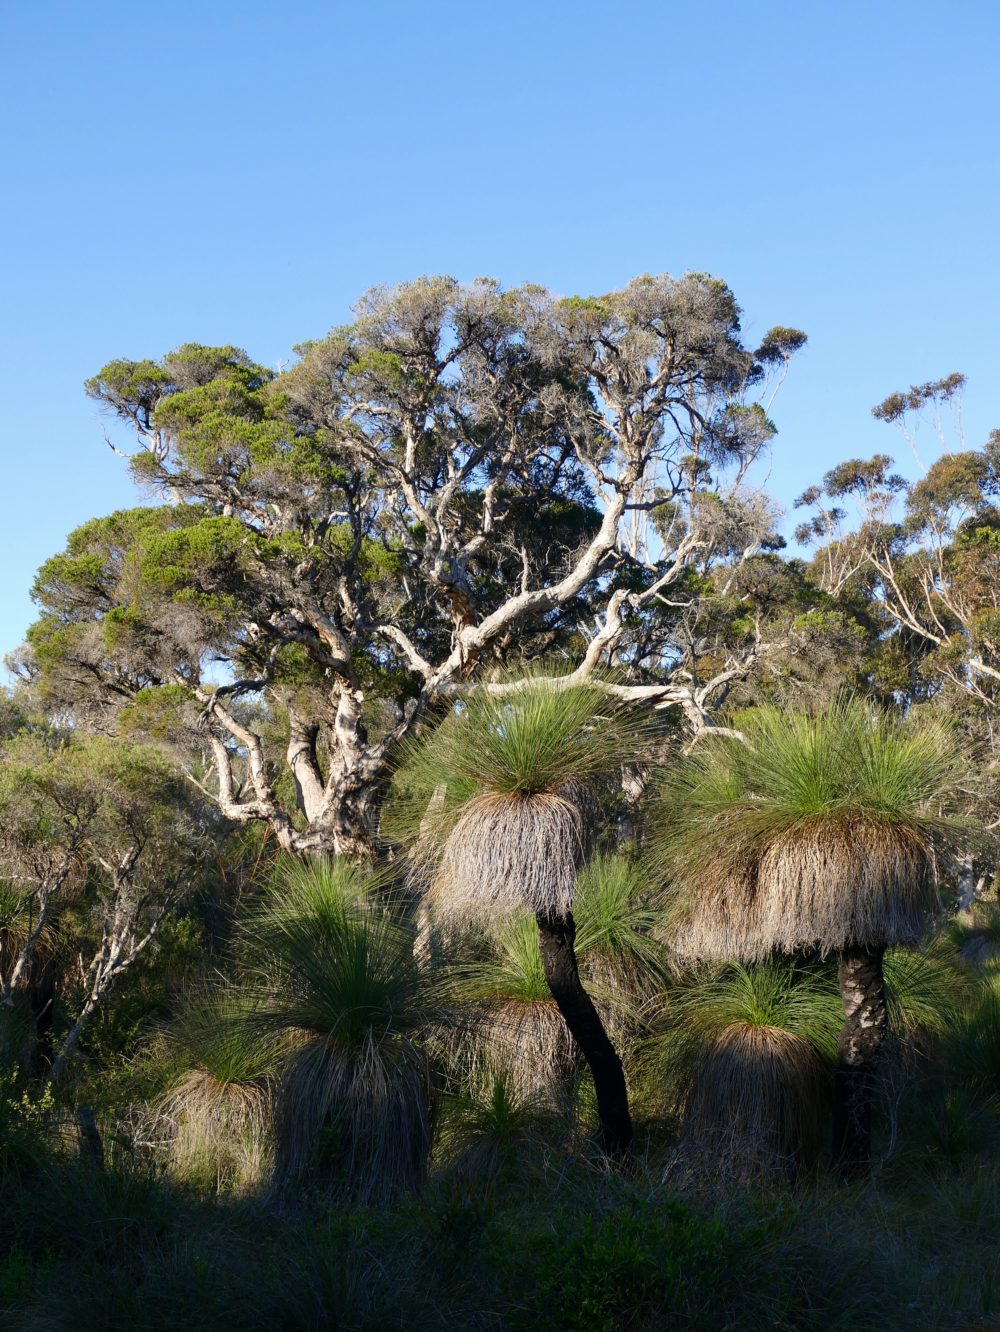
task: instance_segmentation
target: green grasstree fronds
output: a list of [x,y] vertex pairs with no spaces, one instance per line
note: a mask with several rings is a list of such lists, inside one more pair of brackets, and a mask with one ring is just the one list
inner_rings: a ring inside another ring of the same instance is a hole
[[421,1037],[431,1017],[429,989],[414,960],[412,935],[375,879],[367,879],[356,865],[311,862],[292,869],[247,925],[247,938],[259,960],[266,997],[253,1021],[290,1045],[278,1092],[275,1185],[280,1189],[318,1187],[368,1200],[387,1197],[397,1189],[418,1184],[425,1168],[435,1116],[436,1084]]
[[582,806],[587,785],[642,757],[657,732],[645,715],[623,705],[600,681],[570,685],[540,674],[508,678],[471,691],[429,736],[406,747],[394,781],[395,800],[386,820],[389,832],[408,840],[418,858],[430,863],[431,899],[437,916],[467,922],[518,909],[568,911],[573,903],[576,869],[583,858],[588,832]]
[[842,699],[825,714],[803,716],[764,707],[737,719],[744,740],[708,736],[669,775],[660,789],[653,866],[671,885],[669,924],[672,945],[686,957],[764,960],[771,952],[914,943],[940,904],[938,889],[942,859],[970,830],[956,811],[964,768],[954,739],[942,722],[899,718],[852,699]]
[[521,677],[474,689],[430,736],[411,748],[397,775],[396,786],[404,830],[408,813],[410,837],[419,861],[430,868],[430,900],[435,916],[446,921],[487,923],[527,908],[535,917],[546,979],[554,1000],[583,1052],[594,1076],[605,1149],[620,1158],[630,1150],[632,1134],[623,1069],[597,1012],[579,977],[572,910],[577,870],[584,857],[588,831],[584,796],[591,782],[641,758],[652,734],[649,722],[621,704],[609,686],[593,680],[583,684],[538,676]]
[[271,1167],[275,1077],[281,1052],[273,1033],[261,1030],[255,1019],[259,1010],[259,996],[225,981],[212,990],[189,998],[171,1032],[172,1055],[180,1071],[169,1091],[155,1106],[156,1120],[168,1130],[167,1160],[170,1173],[183,1183],[205,1187],[215,1193],[250,1193],[262,1186]]
[[642,997],[664,982],[667,961],[656,933],[662,912],[654,902],[645,868],[627,855],[598,852],[581,868],[576,879],[574,912],[577,924],[577,950],[584,973],[597,987],[611,995]]
[[828,1069],[835,1055],[842,1014],[835,989],[821,972],[786,962],[772,961],[750,967],[731,963],[720,970],[694,973],[658,1000],[659,1014],[652,1019],[653,1033],[644,1055],[646,1078],[662,1087],[673,1110],[681,1116],[681,1156],[741,1174],[765,1177],[792,1173],[816,1160],[819,1125],[828,1099]]

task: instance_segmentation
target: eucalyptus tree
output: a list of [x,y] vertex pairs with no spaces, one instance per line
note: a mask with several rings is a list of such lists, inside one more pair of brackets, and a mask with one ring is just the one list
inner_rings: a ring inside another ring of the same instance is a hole
[[[796,534],[817,547],[812,566],[820,583],[842,608],[870,624],[876,644],[868,659],[868,681],[886,697],[933,700],[964,736],[976,764],[978,801],[986,823],[994,823],[1000,787],[996,737],[1000,682],[1000,432],[994,431],[980,449],[967,449],[957,408],[965,381],[958,373],[890,396],[872,410],[877,419],[900,426],[924,474],[912,483],[893,472],[889,455],[842,463],[800,498],[813,512]],[[975,857],[969,849],[964,858],[965,906],[992,871],[992,858]],[[942,454],[925,466],[918,445],[920,419],[929,416]],[[954,412],[950,427],[944,418]]]
[[763,962],[776,953],[835,952],[844,1016],[839,1042],[834,1107],[834,1157],[847,1173],[863,1171],[870,1162],[872,1107],[878,1063],[888,1022],[883,962],[887,947],[916,943],[940,904],[939,875],[943,859],[965,844],[969,827],[954,813],[965,768],[952,734],[942,723],[896,717],[849,699],[813,716],[764,707],[740,719],[740,736],[709,736],[667,778],[658,816],[655,853],[673,888],[671,915],[674,948],[692,958]]
[[616,647],[639,655],[641,688],[653,703],[677,701],[697,725],[730,679],[749,670],[760,648],[748,638],[729,646],[697,681],[662,634],[640,650],[642,626],[656,623],[668,589],[687,580],[686,602],[714,563],[737,564],[771,539],[772,513],[743,483],[775,432],[764,405],[806,337],[793,329],[775,328],[755,351],[740,340],[739,306],[724,282],[692,273],[680,279],[643,277],[599,299],[558,299],[533,285],[506,291],[494,282],[430,278],[366,295],[352,324],[299,348],[297,363],[276,374],[234,348],[187,344],[160,360],[114,360],[88,381],[87,391],[112,416],[110,443],[159,503],[87,522],[40,571],[33,594],[42,609],[17,668],[45,697],[94,726],[127,726],[172,742],[229,819],[267,822],[283,847],[301,852],[371,852],[374,818],[395,746],[425,712],[489,663],[557,654],[579,660],[580,679]]

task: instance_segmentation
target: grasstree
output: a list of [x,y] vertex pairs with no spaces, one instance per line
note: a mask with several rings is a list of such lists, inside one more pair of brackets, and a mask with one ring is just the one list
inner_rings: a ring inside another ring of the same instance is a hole
[[[496,1081],[520,1103],[564,1111],[572,1101],[580,1070],[581,1052],[553,998],[539,948],[535,914],[524,910],[501,915],[491,924],[482,921],[456,935],[436,935],[445,955],[447,986],[455,1010],[447,1034],[448,1061],[460,1085],[477,1087],[479,1095]],[[640,1026],[639,1009],[650,991],[663,977],[663,953],[651,935],[657,916],[645,900],[645,880],[638,865],[625,856],[598,853],[582,864],[574,888],[575,947],[580,973],[604,1026],[621,1054],[634,1043]]]
[[688,974],[653,1004],[656,1014],[644,1061],[646,1075],[667,1091],[683,1122],[677,1166],[682,1171],[690,1159],[720,1175],[764,1182],[793,1178],[816,1161],[820,1125],[828,1098],[827,1064],[835,1057],[842,1018],[835,993],[822,973],[784,961],[769,961],[747,967],[735,962]]
[[281,1195],[315,1189],[364,1201],[384,1200],[401,1188],[413,1188],[423,1180],[431,1145],[439,1092],[421,1034],[434,1020],[433,999],[414,959],[413,936],[396,907],[388,884],[367,873],[364,866],[341,859],[298,864],[288,872],[246,926],[245,941],[258,973],[260,997],[248,1021],[259,1035],[284,1044],[275,1112],[274,1187]]
[[257,997],[236,985],[225,984],[209,992],[188,996],[170,1034],[173,1060],[178,1066],[177,1076],[153,1110],[153,1121],[147,1130],[153,1137],[165,1139],[168,1169],[182,1184],[204,1188],[215,1194],[252,1194],[267,1182],[272,1162],[274,1081],[280,1053],[276,1041],[257,1027]]
[[410,748],[397,776],[396,829],[411,836],[418,859],[429,872],[428,899],[435,918],[467,928],[478,923],[488,931],[500,920],[527,911],[534,915],[547,986],[593,1075],[604,1149],[619,1160],[630,1152],[633,1133],[622,1064],[579,974],[573,909],[578,871],[589,835],[582,809],[587,788],[599,778],[620,772],[623,763],[642,757],[650,738],[648,729],[604,685],[530,676],[484,686],[470,693],[430,736]]
[[[578,1049],[552,995],[539,949],[535,915],[525,912],[500,919],[476,949],[484,954],[479,960],[459,962],[448,969],[448,986],[458,1021],[453,1019],[448,1032],[449,1064],[459,1085],[477,1086],[502,1072],[503,1082],[513,1097],[547,1102],[550,1108],[565,1108],[578,1063]],[[471,942],[467,932],[454,942],[452,951],[460,957]]]
[[878,1062],[889,1019],[882,965],[886,947],[916,944],[941,902],[938,885],[943,860],[969,831],[954,812],[963,766],[952,735],[941,723],[902,719],[844,699],[822,714],[791,715],[765,707],[740,719],[741,737],[709,737],[667,779],[658,816],[655,855],[672,888],[672,945],[687,958],[766,962],[774,953],[835,952],[845,1019],[839,1041],[834,1106],[834,1158],[846,1173],[860,1173],[870,1165],[872,1108]]
[[775,432],[766,410],[804,334],[775,328],[755,351],[741,343],[738,305],[724,283],[695,273],[679,279],[643,277],[599,299],[557,299],[541,289],[429,278],[363,298],[354,323],[300,348],[296,364],[276,375],[234,348],[187,344],[160,360],[112,360],[86,386],[114,423],[108,441],[162,505],[119,512],[83,525],[40,571],[33,593],[42,611],[14,665],[41,696],[89,725],[153,736],[168,744],[231,820],[267,822],[285,850],[371,855],[381,795],[397,741],[483,665],[572,652],[584,679],[609,652],[635,664],[638,695],[657,705],[677,701],[699,727],[731,680],[750,671],[762,648],[753,614],[738,632],[717,627],[679,645],[669,629],[678,607],[729,594],[712,570],[735,567],[773,541],[773,512],[744,480]]

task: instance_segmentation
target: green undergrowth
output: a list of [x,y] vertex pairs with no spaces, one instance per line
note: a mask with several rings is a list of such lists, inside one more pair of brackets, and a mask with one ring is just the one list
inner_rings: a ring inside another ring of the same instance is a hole
[[628,1180],[600,1172],[581,1161],[492,1174],[486,1183],[461,1172],[443,1172],[419,1195],[382,1208],[273,1210],[256,1203],[207,1203],[139,1173],[115,1169],[102,1172],[55,1157],[6,1177],[0,1189],[5,1224],[0,1239],[0,1325],[11,1332],[222,1329],[318,1331],[322,1329],[548,1329],[552,1332],[702,1330],[955,1329],[996,1326],[1000,1309],[995,1237],[1000,1226],[1000,1175],[989,1169],[901,1170],[860,1191],[825,1184],[782,1195],[742,1195],[710,1203],[683,1201],[664,1187],[657,1172],[640,1170]]

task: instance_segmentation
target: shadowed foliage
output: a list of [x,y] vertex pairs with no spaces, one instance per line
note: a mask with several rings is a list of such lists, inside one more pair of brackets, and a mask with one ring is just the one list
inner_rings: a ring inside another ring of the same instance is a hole
[[529,1161],[541,1159],[555,1126],[547,1099],[525,1087],[520,1068],[501,1050],[496,1050],[486,1056],[471,1070],[463,1086],[447,1096],[443,1102],[441,1129],[437,1151],[442,1162],[477,1180],[487,1181],[507,1166],[522,1172]]
[[384,1198],[398,1188],[418,1184],[425,1168],[434,1120],[435,1094],[429,1060],[416,1039],[427,1017],[426,990],[414,959],[412,933],[397,918],[380,882],[367,877],[361,867],[340,861],[299,865],[278,883],[247,928],[247,939],[259,958],[265,996],[253,1019],[260,1030],[282,1036],[290,1045],[277,1094],[275,1181],[279,1188],[316,1186],[366,1199]]
[[828,1097],[828,1068],[835,1054],[842,1015],[835,990],[823,974],[784,962],[771,962],[748,967],[733,963],[714,973],[693,974],[663,996],[645,1058],[647,1073],[663,1085],[683,1117],[682,1154],[709,1159],[713,1167],[744,1176],[764,1177],[791,1173],[815,1160],[819,1129]]

